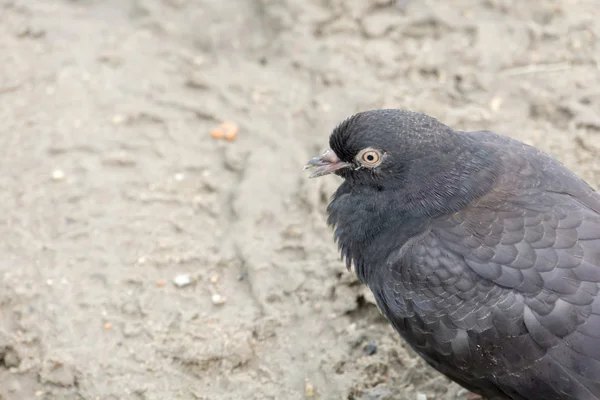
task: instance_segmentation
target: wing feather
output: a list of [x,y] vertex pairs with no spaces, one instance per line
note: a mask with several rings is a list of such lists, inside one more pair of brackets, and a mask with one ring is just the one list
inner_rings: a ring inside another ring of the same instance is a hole
[[[426,359],[438,359],[432,364],[454,379],[473,382],[489,391],[508,394],[512,387],[520,388],[521,393],[512,393],[513,398],[531,398],[530,393],[535,390],[549,399],[600,399],[600,215],[570,196],[559,193],[547,193],[538,207],[521,208],[525,201],[506,202],[501,210],[495,211],[483,200],[460,212],[433,222],[429,233],[403,250],[401,261],[389,265],[389,279],[383,289],[392,314],[419,321],[418,330],[404,323],[404,335]],[[454,370],[443,368],[445,364],[459,366]]]

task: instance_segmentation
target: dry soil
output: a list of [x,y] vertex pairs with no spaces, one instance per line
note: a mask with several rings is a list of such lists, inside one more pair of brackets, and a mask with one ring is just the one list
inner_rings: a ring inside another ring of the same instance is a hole
[[[597,0],[530,1],[416,0],[0,0],[0,397],[4,399],[284,399],[415,400],[419,392],[437,400],[464,399],[465,392],[438,375],[405,347],[379,314],[370,297],[339,260],[324,213],[328,198],[339,183],[334,177],[308,181],[302,167],[305,161],[325,148],[330,129],[353,112],[370,108],[395,107],[425,112],[458,129],[491,129],[531,143],[558,157],[594,186],[600,185],[600,6]],[[234,141],[215,140],[209,132],[223,120],[237,123],[240,132]]]

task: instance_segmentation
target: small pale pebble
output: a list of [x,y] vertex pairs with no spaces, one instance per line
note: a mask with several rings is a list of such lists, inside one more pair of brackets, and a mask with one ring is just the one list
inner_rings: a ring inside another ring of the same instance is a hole
[[103,328],[106,330],[111,330],[112,328],[112,324],[108,322],[104,324]]
[[494,97],[490,102],[490,109],[495,112],[499,110],[503,102],[503,99],[500,97]]
[[112,123],[116,125],[121,124],[126,119],[121,115],[114,115],[112,119]]
[[222,305],[226,302],[226,298],[222,296],[219,294],[213,294],[211,298],[213,304],[216,305]]
[[36,397],[40,397],[43,396],[44,392],[40,391],[36,391],[35,394]]
[[52,179],[56,181],[60,181],[65,179],[65,173],[63,170],[59,169],[55,169],[52,173]]
[[315,392],[314,385],[307,380],[305,382],[305,397],[309,398],[313,398],[315,396]]
[[199,56],[194,57],[193,62],[198,66],[203,65],[205,61],[205,59],[204,57],[199,55]]
[[417,400],[428,400],[427,397],[427,395],[423,393],[418,393],[417,396]]
[[178,287],[184,287],[189,285],[192,283],[192,279],[189,274],[181,274],[176,276],[173,280],[173,283]]
[[175,181],[179,181],[177,182],[183,181],[185,177],[183,173],[176,173],[174,176]]
[[213,274],[210,279],[210,281],[212,284],[216,284],[219,280],[219,275],[217,274]]

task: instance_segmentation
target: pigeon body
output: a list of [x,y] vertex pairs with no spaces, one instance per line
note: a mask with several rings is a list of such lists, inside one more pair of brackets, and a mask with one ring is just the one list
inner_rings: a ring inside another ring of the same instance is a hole
[[600,400],[600,197],[592,188],[551,156],[513,139],[489,132],[456,132],[430,116],[399,110],[374,110],[357,114],[342,122],[330,135],[330,149],[323,156],[312,159],[307,166],[316,167],[311,177],[333,173],[345,178],[326,210],[342,255],[373,293],[381,311],[404,340],[433,367],[472,392],[491,399],[534,400]]

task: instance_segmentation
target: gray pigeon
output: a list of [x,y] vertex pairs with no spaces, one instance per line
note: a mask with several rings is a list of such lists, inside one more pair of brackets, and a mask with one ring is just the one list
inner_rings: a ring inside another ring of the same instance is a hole
[[456,131],[427,115],[391,109],[361,112],[345,120],[330,134],[330,149],[309,161],[307,167],[314,167],[311,178],[334,173],[344,179],[327,208],[329,224],[336,228],[334,236],[349,269],[353,265],[358,278],[374,293],[378,306],[396,331],[428,364],[469,390],[490,399],[537,400],[600,400],[600,195],[550,155],[510,138],[486,131],[472,132]]

